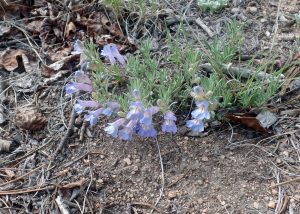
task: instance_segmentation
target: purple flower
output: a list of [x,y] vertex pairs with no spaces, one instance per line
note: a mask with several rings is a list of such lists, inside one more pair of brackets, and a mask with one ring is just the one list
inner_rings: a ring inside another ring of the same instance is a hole
[[204,124],[202,120],[198,118],[196,118],[192,120],[188,120],[186,124],[188,128],[192,129],[193,132],[203,132],[204,130]]
[[90,78],[81,70],[79,70],[75,71],[75,73],[76,81],[80,83],[85,83],[91,85],[92,85],[92,82]]
[[102,105],[98,102],[94,101],[90,101],[78,100],[78,102],[79,103],[75,104],[75,109],[76,113],[81,113],[84,109],[88,107],[93,108],[97,108],[101,106]]
[[145,125],[149,125],[152,124],[152,116],[159,111],[159,107],[155,106],[151,107],[145,110],[143,116],[140,120],[140,124],[141,123]]
[[207,101],[196,101],[196,104],[197,108],[193,111],[192,111],[191,115],[192,113],[192,118],[196,118],[201,120],[205,119],[209,119],[210,118],[210,114],[208,110],[209,102]]
[[91,85],[83,83],[78,83],[71,81],[70,83],[66,84],[66,93],[70,95],[76,92],[81,91],[92,92],[93,89]]
[[125,123],[125,119],[123,118],[121,118],[112,123],[108,123],[108,125],[104,130],[110,135],[115,138],[118,136],[118,132],[120,127],[121,126]]
[[148,124],[140,124],[140,129],[139,127],[138,134],[142,137],[153,137],[157,136],[157,132],[154,127],[152,123]]
[[170,132],[175,133],[177,132],[177,128],[175,124],[176,119],[177,120],[173,112],[169,111],[165,114],[164,118],[164,122],[162,126],[162,131],[165,132]]
[[72,55],[81,54],[84,52],[84,43],[79,40],[76,40],[74,44],[74,51],[71,52]]
[[119,138],[122,140],[128,140],[128,141],[132,140],[132,137],[137,125],[137,120],[130,120],[124,128],[119,131]]
[[143,116],[144,109],[143,104],[141,101],[137,101],[135,102],[131,102],[130,109],[130,111],[128,113],[126,118],[130,120],[140,120]]
[[116,62],[116,58],[123,66],[126,62],[126,56],[120,54],[118,50],[116,45],[114,44],[106,44],[108,45],[104,45],[102,52],[101,50],[101,55],[107,57],[111,63],[111,64],[115,64]]
[[101,114],[102,114],[103,110],[103,108],[100,108],[94,111],[90,111],[88,115],[86,116],[85,120],[90,122],[90,125],[93,126],[97,124],[95,123],[97,123],[99,119]]
[[107,104],[107,108],[104,109],[102,114],[106,115],[107,116],[111,116],[112,114],[113,113],[119,110],[120,106],[117,102],[108,102]]
[[191,95],[195,100],[199,100],[204,98],[205,96],[205,94],[203,88],[200,86],[194,86],[193,89],[192,93],[191,91]]
[[139,90],[138,89],[134,89],[132,92],[132,95],[135,100],[140,100],[141,99],[141,95]]

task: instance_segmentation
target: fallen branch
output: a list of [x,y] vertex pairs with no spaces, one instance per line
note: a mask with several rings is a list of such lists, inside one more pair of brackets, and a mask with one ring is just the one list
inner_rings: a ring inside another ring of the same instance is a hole
[[214,34],[207,25],[205,25],[203,21],[199,18],[198,17],[195,21],[195,23],[199,26],[208,34],[210,38],[214,37]]
[[61,197],[62,196],[58,196],[55,200],[61,213],[64,214],[70,214],[69,210],[66,204],[65,205]]
[[0,184],[0,187],[8,185],[8,184],[13,183],[27,176],[28,175],[29,175],[45,166],[45,164],[42,165],[32,170],[27,173],[25,173],[25,174],[14,179],[2,184]]
[[60,142],[51,159],[52,159],[52,161],[55,159],[58,154],[62,149],[65,145],[68,139],[71,134],[74,124],[75,120],[75,106],[74,106],[71,113],[69,122],[67,130],[65,133],[64,137],[62,138]]
[[286,184],[288,184],[294,182],[300,182],[300,177],[296,177],[296,178],[286,181],[278,183],[274,185],[270,186],[270,188],[272,188]]
[[52,186],[42,187],[37,187],[29,189],[20,189],[14,190],[0,191],[0,195],[13,195],[24,194],[29,193],[42,191],[47,190],[51,190],[55,188],[55,185],[50,185]]

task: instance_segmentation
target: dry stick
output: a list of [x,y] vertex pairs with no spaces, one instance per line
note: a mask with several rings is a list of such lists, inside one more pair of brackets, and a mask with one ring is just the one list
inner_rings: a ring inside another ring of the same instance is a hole
[[274,45],[278,30],[278,23],[280,12],[281,4],[281,0],[279,0],[278,5],[276,18],[274,32],[274,36],[273,36],[271,45],[270,50],[270,56],[272,56],[271,53],[273,49]]
[[64,203],[60,195],[55,199],[55,200],[58,207],[62,214],[70,214],[70,212],[68,208]]
[[28,175],[29,175],[36,171],[45,166],[45,164],[42,165],[32,170],[27,173],[26,173],[23,175],[7,182],[2,184],[0,184],[0,187],[4,186],[11,183],[15,182],[27,176]]
[[149,207],[159,213],[161,213],[163,212],[159,210],[159,209],[152,205],[148,203],[140,202],[132,202],[131,205],[145,206]]
[[15,195],[29,193],[33,192],[37,192],[46,190],[50,190],[55,188],[55,185],[50,185],[52,186],[43,187],[41,188],[39,187],[31,189],[24,189],[12,190],[4,191],[0,191],[0,195]]
[[[159,145],[157,138],[156,136],[155,140],[157,145],[158,153],[160,161],[161,171],[161,178],[162,182],[161,186],[162,185],[160,190],[160,194],[156,201],[155,205],[156,207],[159,202],[163,194],[165,181],[164,178],[164,169],[163,165],[162,158]],[[152,210],[150,213],[151,213],[154,211]]]
[[73,107],[70,118],[67,130],[64,136],[61,140],[56,150],[55,151],[53,156],[52,157],[52,162],[55,158],[65,145],[70,135],[73,128],[74,123],[75,119],[75,106],[73,106]]
[[79,141],[81,141],[82,142],[84,138],[84,133],[85,135],[86,128],[88,124],[88,121],[85,120],[83,123],[81,128],[80,131]]
[[285,196],[284,200],[283,205],[282,205],[280,210],[279,213],[280,214],[284,213],[287,208],[287,206],[289,202],[289,196]]
[[[280,185],[278,188],[278,198],[276,206],[275,211],[274,213],[276,214],[280,214],[279,212],[282,205],[282,201],[284,196],[284,191],[283,193],[284,189],[283,191]],[[278,171],[276,169],[275,174],[276,172],[276,179],[278,183],[280,180],[280,176]]]
[[214,34],[207,25],[205,25],[203,21],[199,18],[198,17],[195,21],[195,23],[199,26],[208,34],[210,38],[214,37]]
[[275,185],[270,186],[270,188],[272,188],[286,184],[288,184],[294,182],[299,182],[300,181],[300,177],[296,177],[296,178],[290,180],[275,184]]

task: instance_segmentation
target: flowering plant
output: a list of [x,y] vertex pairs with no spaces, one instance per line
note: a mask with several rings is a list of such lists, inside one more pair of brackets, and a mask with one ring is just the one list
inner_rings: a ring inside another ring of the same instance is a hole
[[[156,137],[158,133],[159,116],[162,118],[161,127],[161,132],[175,134],[177,131],[176,123],[177,119],[172,107],[176,102],[171,102],[191,89],[189,86],[193,80],[195,72],[197,58],[192,58],[191,67],[185,66],[191,72],[188,76],[183,76],[183,72],[167,73],[167,70],[158,70],[158,64],[150,55],[151,46],[148,42],[141,48],[143,56],[147,59],[141,63],[137,57],[127,57],[121,54],[115,44],[108,44],[104,46],[100,54],[94,47],[89,44],[83,46],[81,41],[76,41],[74,47],[72,54],[77,54],[84,55],[80,70],[76,71],[74,76],[74,80],[69,82],[66,86],[66,94],[70,95],[84,92],[90,94],[91,100],[83,100],[77,99],[75,106],[76,113],[81,114],[85,114],[85,120],[89,122],[91,126],[95,126],[102,117],[111,117],[115,118],[113,122],[109,122],[103,130],[113,138],[118,138],[122,140],[132,140],[135,135],[145,138],[150,137]],[[201,86],[194,86],[191,93],[192,98],[195,100],[196,108],[191,114],[193,118],[185,123],[193,132],[200,132],[204,131],[204,124],[205,120],[210,118],[208,95]],[[93,76],[89,76],[88,71],[91,67],[96,67],[96,72]],[[127,94],[121,91],[125,89],[119,86],[126,83],[128,92]],[[100,55],[108,60],[108,66],[101,60]],[[169,75],[173,75],[173,79],[170,83]],[[188,96],[185,96],[183,104],[187,101]],[[188,85],[183,84],[187,79]]]

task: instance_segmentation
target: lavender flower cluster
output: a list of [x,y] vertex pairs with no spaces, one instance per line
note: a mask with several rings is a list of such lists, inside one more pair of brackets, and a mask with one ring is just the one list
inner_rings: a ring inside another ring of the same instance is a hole
[[205,127],[204,124],[204,119],[210,119],[210,113],[208,108],[209,106],[209,102],[206,100],[205,99],[206,95],[202,87],[200,86],[195,86],[193,89],[192,93],[191,91],[191,95],[195,100],[196,106],[197,108],[191,113],[192,117],[192,119],[187,121],[186,125],[194,132],[199,133],[199,132],[203,132]]
[[[126,118],[121,118],[112,123],[109,123],[105,130],[109,134],[113,137],[118,137],[122,140],[132,140],[133,134],[137,134],[142,137],[157,137],[157,131],[154,126],[153,121],[153,115],[159,112],[160,108],[157,106],[153,106],[145,108],[141,98],[139,90],[134,89],[132,93],[134,100],[130,104],[129,111],[126,116]],[[177,129],[175,124],[176,118],[172,112],[168,111],[164,117],[164,122],[162,126],[162,131],[167,132],[176,133]]]
[[[119,118],[107,126],[104,130],[113,137],[128,141],[133,139],[134,133],[142,137],[156,137],[158,133],[153,122],[153,116],[160,111],[163,112],[163,117],[164,121],[161,127],[162,132],[169,133],[177,133],[177,128],[175,123],[177,119],[174,113],[170,110],[163,107],[155,106],[145,107],[138,89],[134,89],[132,92],[132,100],[129,107],[129,110],[124,118]],[[91,126],[95,126],[101,117],[105,116],[109,117],[118,112],[121,107],[119,103],[115,101],[110,101],[106,103],[102,103],[92,100],[77,100],[75,107],[75,111],[79,114],[84,112],[86,113],[85,120],[89,122]],[[187,126],[195,132],[202,132],[204,129],[204,125],[203,120],[211,118],[208,110],[209,102],[203,99],[205,96],[203,89],[199,86],[195,86],[191,94],[196,101],[197,108],[192,112],[192,120],[187,121]],[[93,82],[85,72],[87,67],[89,67],[89,61],[82,62],[81,69],[75,72],[75,81],[69,82],[66,86],[66,94],[71,95],[75,93],[84,92],[91,93],[94,91],[93,86]],[[116,45],[112,44],[104,45],[104,47],[100,54],[108,59],[112,65],[118,62],[123,65],[126,65],[127,59],[125,56],[120,54]],[[74,50],[71,54],[84,54],[84,46],[82,42],[76,41],[74,45]]]

